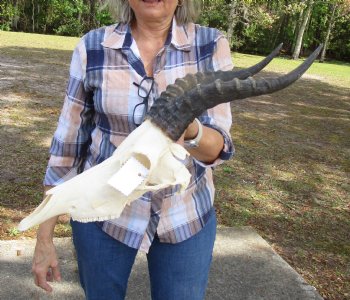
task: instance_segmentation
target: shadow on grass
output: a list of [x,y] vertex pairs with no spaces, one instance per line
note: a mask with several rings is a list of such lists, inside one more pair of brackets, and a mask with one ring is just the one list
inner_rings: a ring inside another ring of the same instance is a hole
[[54,131],[63,102],[70,58],[72,52],[55,50],[8,47],[0,50],[0,73],[2,77],[0,84],[0,109],[1,113],[0,134],[0,166],[2,170],[0,177],[0,207],[22,210],[31,209],[41,201],[42,193],[42,181],[49,155],[48,150],[50,139]]
[[[332,270],[337,269],[341,279],[339,286],[343,293],[349,289],[350,272],[347,268],[350,256],[350,183],[349,179],[350,163],[350,88],[342,88],[314,79],[302,79],[286,89],[271,95],[262,96],[232,103],[234,125],[231,133],[236,145],[236,157],[215,171],[217,192],[216,206],[221,223],[229,226],[240,225],[251,225],[257,229],[261,235],[271,243],[279,246],[285,258],[290,256],[285,249],[291,249],[292,254],[298,256],[299,249],[318,259],[300,258],[295,260],[293,266],[305,270],[310,270],[308,280],[315,280],[318,286],[330,286],[326,283],[334,280]],[[335,266],[327,263],[335,257],[341,262]],[[341,299],[331,295],[328,299]],[[322,276],[315,275],[322,269]]]

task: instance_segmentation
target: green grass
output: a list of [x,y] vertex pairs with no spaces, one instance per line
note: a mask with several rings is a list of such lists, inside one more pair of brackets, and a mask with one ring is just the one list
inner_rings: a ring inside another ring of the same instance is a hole
[[[330,82],[335,85],[345,87],[350,87],[350,64],[342,62],[337,61],[333,61],[321,63],[320,64],[317,60],[310,68],[306,73],[306,74],[318,76],[322,81]],[[284,73],[289,71],[293,69],[302,63],[303,59],[293,60],[286,58],[280,57],[276,57],[264,70],[271,72]],[[233,61],[235,66],[241,68],[248,67],[257,63],[264,58],[263,56],[251,55],[247,54],[233,53]]]
[[[339,62],[327,62],[322,64],[315,62],[303,78],[286,89],[277,93],[231,103],[234,122],[231,133],[236,149],[236,157],[215,169],[216,199],[215,205],[220,226],[252,226],[301,274],[327,299],[346,299],[350,294],[350,273],[348,267],[350,263],[350,151],[350,65]],[[0,167],[2,171],[0,178],[0,238],[9,239],[35,236],[34,230],[20,233],[15,230],[17,223],[41,201],[41,184],[48,157],[48,149],[62,104],[71,54],[79,39],[55,36],[4,32],[0,32],[0,74],[2,78],[0,85]],[[293,61],[286,58],[275,58],[267,68],[263,76],[276,76],[291,70],[300,64],[302,60]],[[248,67],[260,61],[262,56],[233,53],[233,61],[237,68]],[[70,234],[69,224],[63,220],[56,228],[56,236],[66,236]]]
[[50,35],[46,35],[34,34],[18,32],[12,32],[0,31],[0,48],[9,47],[16,47],[33,48],[42,49],[65,50],[72,50],[79,40],[79,38],[73,37],[69,37]]
[[49,35],[32,34],[28,33],[0,31],[0,48],[2,54],[24,59],[31,59],[33,63],[39,62],[44,62],[51,65],[61,65],[68,66],[72,51],[79,41],[79,38],[73,37],[68,37]]

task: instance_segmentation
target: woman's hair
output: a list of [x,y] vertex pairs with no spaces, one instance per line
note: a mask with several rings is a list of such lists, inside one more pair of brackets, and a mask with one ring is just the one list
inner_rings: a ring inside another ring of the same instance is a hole
[[[195,22],[200,12],[200,0],[179,0],[179,3],[182,3],[181,6],[178,6],[175,11],[175,15],[177,23],[181,25],[186,24],[190,22]],[[135,15],[130,6],[128,0],[105,0],[104,2],[115,19],[120,22],[129,24],[135,19]]]

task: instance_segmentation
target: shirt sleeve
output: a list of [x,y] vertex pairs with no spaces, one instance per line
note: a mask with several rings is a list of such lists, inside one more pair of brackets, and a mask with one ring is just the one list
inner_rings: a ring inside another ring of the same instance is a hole
[[[229,160],[234,154],[234,148],[230,133],[230,129],[232,124],[232,118],[230,102],[226,103],[220,104],[210,109],[208,109],[206,114],[201,116],[198,118],[202,124],[206,126],[214,129],[220,132],[224,139],[224,146],[221,152],[218,157],[214,162],[210,164],[206,164],[197,160],[195,161],[199,164],[205,167],[214,167],[220,164],[225,160]],[[214,71],[220,70],[225,71],[232,70],[233,66],[230,48],[227,39],[221,35],[217,41],[213,56],[213,65]]]
[[63,106],[59,119],[58,124],[51,143],[50,152],[50,157],[44,180],[44,185],[57,185],[72,178],[79,173],[80,166],[84,161],[91,138],[91,132],[94,127],[93,118],[94,114],[93,95],[92,91],[87,91],[84,86],[84,82],[86,71],[86,64],[87,58],[84,40],[82,39],[73,52],[70,68],[70,74]]

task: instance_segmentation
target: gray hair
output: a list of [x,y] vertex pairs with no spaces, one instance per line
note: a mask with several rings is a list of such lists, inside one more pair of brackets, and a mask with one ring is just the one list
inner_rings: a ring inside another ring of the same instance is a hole
[[[178,6],[175,11],[175,15],[177,23],[181,25],[186,24],[190,22],[195,22],[199,15],[200,11],[200,0],[179,0],[179,2],[182,2],[181,6]],[[130,6],[128,0],[104,0],[105,6],[108,7],[110,12],[115,19],[120,22],[129,24],[135,19],[135,15]]]

